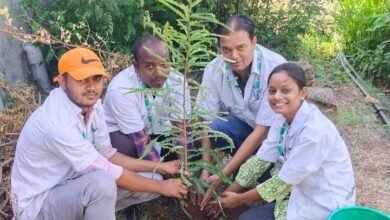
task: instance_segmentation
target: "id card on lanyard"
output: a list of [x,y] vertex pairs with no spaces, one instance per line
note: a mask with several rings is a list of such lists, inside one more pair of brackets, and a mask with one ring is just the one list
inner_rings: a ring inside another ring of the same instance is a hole
[[278,153],[279,151],[279,156],[278,160],[282,163],[284,163],[285,162],[287,158],[287,154],[288,154],[290,150],[287,146],[286,142],[286,138],[288,134],[289,130],[289,126],[287,122],[288,121],[285,121],[282,126],[279,133],[279,141],[277,147]]
[[[153,118],[151,102],[147,93],[143,92],[144,101],[144,105],[146,109],[146,111],[147,121],[150,129],[154,128],[153,127],[153,123],[155,123],[159,121],[159,119],[155,117],[156,118]],[[145,88],[144,89],[148,88],[145,84],[145,83],[141,81],[141,88]],[[164,97],[162,104],[160,105],[165,106],[167,101]],[[163,87],[164,88],[166,88],[168,85],[167,81],[169,80],[167,79],[164,84]]]
[[84,141],[86,141],[90,140],[93,146],[96,148],[95,137],[95,133],[97,130],[98,129],[94,127],[93,122],[91,125],[90,133],[87,132],[87,127],[86,125],[84,130],[84,128],[80,129],[82,130],[81,135]]

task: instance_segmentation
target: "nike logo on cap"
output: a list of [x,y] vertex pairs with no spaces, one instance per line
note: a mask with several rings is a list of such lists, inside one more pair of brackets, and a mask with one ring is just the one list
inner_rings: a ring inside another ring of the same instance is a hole
[[81,61],[83,64],[87,64],[91,62],[100,61],[97,59],[87,59],[83,57],[82,56]]

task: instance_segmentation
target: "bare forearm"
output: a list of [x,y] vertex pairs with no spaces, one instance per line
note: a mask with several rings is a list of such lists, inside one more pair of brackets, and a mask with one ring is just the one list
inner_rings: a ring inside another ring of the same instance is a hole
[[[208,134],[207,130],[203,130],[201,142],[201,147],[202,147],[204,151],[202,153],[202,158],[200,158],[204,161],[211,162],[211,156],[209,152],[212,146],[211,142],[208,136],[206,135]],[[201,177],[206,178],[209,176],[209,171],[208,171],[205,169],[203,169],[201,175]]]
[[202,160],[210,162],[211,161],[211,157],[208,151],[211,149],[211,145],[212,145],[210,140],[208,136],[207,135],[207,130],[204,130],[203,132],[203,136],[201,142],[201,147],[204,148],[204,152],[202,154]]
[[233,182],[233,184],[228,187],[225,191],[226,192],[235,192],[237,193],[242,191],[243,187],[240,186],[237,182]]
[[130,157],[127,156],[118,152],[116,152],[109,160],[113,163],[121,166],[134,172],[153,172],[151,171],[159,172],[158,168],[161,164],[161,163],[145,160],[141,160]]
[[241,193],[240,196],[240,200],[242,204],[247,203],[248,203],[261,200],[262,199],[256,189],[256,188],[253,189],[248,191],[244,193]]
[[173,144],[176,146],[182,146],[182,148],[178,151],[176,151],[176,155],[178,159],[182,160],[185,158],[183,158],[186,152],[186,149],[188,149],[188,139],[187,132],[186,130],[188,127],[185,129],[184,127],[184,123],[175,121],[171,121],[172,124],[176,127],[177,131],[175,131],[176,135],[180,138],[177,140],[173,141]]

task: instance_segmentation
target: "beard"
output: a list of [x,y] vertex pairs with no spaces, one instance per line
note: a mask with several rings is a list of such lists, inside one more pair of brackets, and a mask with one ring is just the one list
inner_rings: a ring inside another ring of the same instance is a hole
[[[82,95],[75,95],[66,85],[66,87],[64,90],[64,91],[71,102],[72,102],[76,105],[81,108],[89,108],[93,106],[97,101],[99,96],[99,93],[93,90],[88,90],[82,93],[80,94]],[[86,98],[87,95],[95,95],[97,98],[93,101]],[[86,101],[83,100],[83,98],[84,96]]]

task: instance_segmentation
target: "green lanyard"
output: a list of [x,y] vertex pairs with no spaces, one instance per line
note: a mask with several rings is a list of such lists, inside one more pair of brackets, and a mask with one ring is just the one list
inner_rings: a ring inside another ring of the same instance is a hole
[[[92,124],[91,126],[91,131],[93,136],[92,137],[92,144],[95,145],[95,131],[98,130],[94,128]],[[83,140],[87,140],[87,135],[86,131],[83,130],[81,134],[81,135],[83,139]]]
[[[151,128],[153,124],[153,117],[152,117],[150,101],[148,96],[144,91],[144,103],[147,113],[147,119],[150,126]],[[142,81],[141,86],[143,88],[147,88],[145,84]]]
[[287,122],[284,122],[283,125],[280,130],[279,142],[277,146],[278,152],[279,152],[281,156],[286,156],[288,152],[287,153],[287,149],[284,145],[283,147],[283,141],[284,141],[289,129],[289,126]]
[[[251,95],[254,94],[259,94],[259,93],[261,89],[260,78],[262,65],[261,64],[261,59],[262,59],[261,55],[261,51],[259,46],[257,44],[256,48],[257,60],[257,67],[259,74],[256,78],[254,89],[254,90]],[[233,103],[234,107],[238,106],[238,103],[233,92],[233,85],[232,78],[234,77],[231,69],[229,65],[225,63],[226,79],[227,83],[232,95]],[[244,107],[248,107],[249,105],[249,98],[247,102]],[[240,89],[240,94],[242,95]]]

